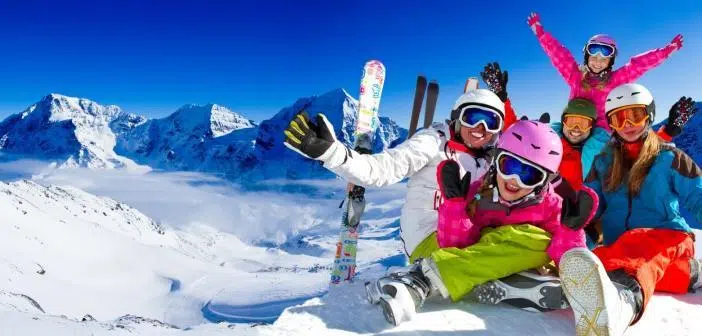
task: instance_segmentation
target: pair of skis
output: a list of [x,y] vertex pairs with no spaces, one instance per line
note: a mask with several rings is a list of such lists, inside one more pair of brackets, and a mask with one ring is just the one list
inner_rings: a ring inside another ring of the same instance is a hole
[[[365,188],[348,183],[347,187],[346,208],[342,215],[340,238],[338,242],[331,275],[331,284],[338,284],[343,281],[351,281],[355,274],[358,237],[358,229],[360,222],[360,218],[365,208]],[[355,150],[363,155],[372,153],[373,138],[378,122],[378,109],[386,74],[384,65],[380,61],[372,60],[365,64],[361,80],[359,103],[355,131]],[[343,201],[339,207],[343,207]]]
[[417,79],[415,94],[413,104],[408,137],[410,137],[416,132],[425,94],[426,92],[426,107],[423,127],[427,128],[432,124],[438,98],[439,90],[439,84],[433,79],[427,86],[427,81],[426,77],[419,75]]

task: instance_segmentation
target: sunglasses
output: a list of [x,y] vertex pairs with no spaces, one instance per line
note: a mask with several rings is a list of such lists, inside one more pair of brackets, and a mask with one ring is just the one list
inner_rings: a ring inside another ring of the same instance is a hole
[[631,124],[634,127],[639,127],[643,125],[648,121],[649,117],[647,110],[645,106],[628,106],[618,109],[614,110],[608,113],[607,117],[608,121],[610,127],[618,131],[624,128],[627,123]]
[[519,186],[523,188],[534,188],[544,183],[547,177],[547,173],[542,169],[516,156],[512,155],[507,152],[501,152],[497,157],[497,171],[503,179],[507,179],[516,178]]
[[464,126],[473,128],[477,126],[482,123],[486,131],[493,134],[498,132],[502,129],[503,121],[501,116],[495,111],[486,107],[473,105],[469,105],[462,108],[459,117],[460,123]]
[[598,54],[603,57],[611,57],[615,54],[615,50],[616,51],[614,47],[606,44],[596,43],[588,43],[585,49],[588,54],[592,56],[594,56]]
[[577,128],[578,129],[583,132],[588,132],[592,127],[594,121],[590,118],[579,115],[565,114],[564,116],[563,123],[564,127],[568,130],[573,130]]

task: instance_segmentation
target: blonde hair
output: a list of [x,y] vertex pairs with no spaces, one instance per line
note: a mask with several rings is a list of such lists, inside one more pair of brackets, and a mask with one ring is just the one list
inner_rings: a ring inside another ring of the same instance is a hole
[[605,182],[605,191],[609,192],[616,191],[624,181],[624,175],[629,173],[626,181],[630,195],[635,196],[639,194],[643,181],[647,175],[654,161],[661,151],[662,144],[655,132],[649,129],[641,150],[638,156],[629,170],[622,143],[618,141],[609,142],[613,152],[613,161],[607,174],[607,178]]

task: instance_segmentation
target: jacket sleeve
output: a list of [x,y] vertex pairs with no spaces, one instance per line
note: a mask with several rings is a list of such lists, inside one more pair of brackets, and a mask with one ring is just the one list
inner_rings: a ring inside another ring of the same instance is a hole
[[515,112],[512,106],[510,98],[505,101],[505,115],[504,126],[502,130],[503,131],[505,130],[517,121],[516,113]]
[[476,243],[480,237],[480,228],[473,224],[466,211],[466,200],[462,198],[451,198],[444,201],[439,207],[439,220],[436,231],[436,237],[441,248],[450,247],[463,248]]
[[570,249],[578,247],[586,247],[585,232],[581,229],[573,230],[561,224],[561,209],[562,201],[560,197],[557,197],[557,201],[551,201],[549,207],[545,215],[546,221],[543,228],[552,235],[551,241],[546,250],[546,252],[553,261],[558,265],[563,254]]
[[629,62],[614,72],[610,80],[610,87],[616,87],[622,84],[634,82],[640,78],[644,74],[648,71],[658,66],[664,62],[677,48],[671,44],[661,48],[655,49],[632,57]]
[[672,142],[672,138],[674,138],[668,134],[665,129],[665,125],[664,125],[660,127],[656,133],[660,138],[666,142]]
[[696,163],[689,156],[679,149],[673,149],[674,156],[671,169],[672,179],[672,185],[679,198],[680,204],[686,209],[694,215],[698,222],[702,222],[702,171]]
[[570,87],[579,85],[580,77],[581,76],[578,63],[568,49],[564,46],[549,33],[543,30],[543,28],[538,28],[536,35],[541,46],[551,61],[554,66]]
[[597,195],[598,199],[598,205],[593,220],[599,218],[606,209],[607,206],[603,191],[602,179],[600,175],[603,174],[597,168],[598,160],[602,160],[602,153],[601,155],[596,156],[593,162],[585,181],[584,185],[591,189]]
[[323,159],[325,167],[339,176],[354,184],[366,187],[370,186],[377,187],[385,186],[399,182],[425,167],[432,159],[440,153],[441,145],[445,140],[445,133],[436,128],[432,127],[420,131],[406,141],[394,148],[386,150],[380,153],[369,155],[364,155],[348,148],[338,141],[334,143],[329,155]]

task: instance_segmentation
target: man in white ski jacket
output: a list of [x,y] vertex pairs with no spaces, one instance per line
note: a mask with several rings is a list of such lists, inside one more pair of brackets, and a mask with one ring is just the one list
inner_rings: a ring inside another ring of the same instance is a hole
[[339,176],[354,184],[366,187],[381,187],[396,183],[408,178],[408,193],[400,217],[401,235],[406,252],[412,261],[438,249],[435,233],[437,228],[438,214],[437,210],[442,200],[436,176],[438,163],[451,158],[459,163],[462,177],[469,172],[471,183],[486,173],[490,164],[489,150],[495,145],[500,131],[516,120],[508,99],[504,102],[492,91],[484,89],[475,89],[461,95],[455,104],[451,115],[456,119],[443,123],[435,123],[429,128],[421,130],[397,147],[375,154],[361,154],[345,146],[337,140],[332,126],[322,114],[316,115],[317,125],[313,124],[305,112],[296,115],[286,133],[286,146],[306,156],[323,162],[324,166]]

